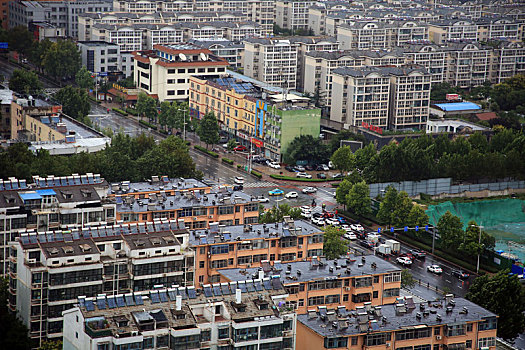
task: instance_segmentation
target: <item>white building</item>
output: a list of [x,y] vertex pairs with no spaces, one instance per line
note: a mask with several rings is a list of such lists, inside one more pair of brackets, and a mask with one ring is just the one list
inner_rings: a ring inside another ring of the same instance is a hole
[[314,1],[296,0],[277,0],[275,3],[275,23],[280,27],[284,29],[289,29],[293,31],[300,30],[307,30],[308,28],[309,7],[314,4]]
[[119,45],[107,42],[99,41],[82,41],[77,43],[80,51],[82,63],[91,73],[110,72],[118,73],[116,72],[122,71],[122,63]]

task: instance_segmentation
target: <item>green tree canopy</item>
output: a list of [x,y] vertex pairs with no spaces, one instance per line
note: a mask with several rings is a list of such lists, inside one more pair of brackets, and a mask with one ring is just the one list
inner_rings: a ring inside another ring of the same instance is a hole
[[9,81],[9,89],[19,93],[26,94],[34,95],[39,93],[42,89],[42,85],[40,81],[38,76],[33,72],[22,69],[15,69],[13,72]]
[[339,184],[336,190],[336,199],[337,203],[342,204],[346,206],[347,201],[346,198],[353,186],[353,184],[350,180],[346,179],[344,179]]
[[157,101],[152,97],[142,92],[138,96],[136,105],[136,109],[140,117],[145,117],[149,119],[149,121],[156,120],[158,112],[157,111]]
[[347,172],[355,168],[355,156],[350,147],[348,146],[343,146],[336,150],[330,158],[335,168],[343,172]]
[[347,205],[353,212],[359,216],[363,216],[368,215],[371,211],[371,201],[369,193],[369,188],[367,184],[363,181],[353,185],[346,197],[346,201]]
[[75,43],[70,40],[59,40],[59,41],[52,43],[45,53],[43,60],[43,66],[45,70],[49,75],[61,78],[69,78],[74,76],[79,71],[81,63],[80,53]]
[[462,241],[457,245],[457,250],[462,252],[469,256],[473,257],[478,255],[482,253],[484,249],[490,250],[494,249],[495,245],[495,238],[482,230],[480,234],[480,228],[475,221],[471,220],[466,226]]
[[348,246],[346,240],[342,237],[345,231],[332,227],[327,227],[325,231],[324,236],[323,252],[327,259],[335,259],[339,257],[347,252]]
[[68,85],[57,92],[54,97],[61,103],[63,112],[71,117],[80,121],[86,121],[86,117],[89,113],[91,108],[89,101],[88,96],[86,91],[82,89],[71,87],[73,86]]
[[218,122],[214,114],[211,112],[205,114],[200,121],[198,126],[196,132],[202,142],[203,141],[207,146],[210,145],[217,144],[220,139]]
[[289,216],[294,219],[299,219],[301,216],[301,210],[298,208],[294,208],[289,205],[285,203],[280,205],[279,206],[275,205],[271,208],[265,211],[263,206],[261,205],[262,209],[260,210],[259,221],[261,223],[267,223],[282,222],[285,216]]
[[397,201],[393,211],[391,215],[391,220],[390,224],[396,227],[403,227],[407,225],[409,216],[413,206],[412,201],[408,195],[405,191],[398,192]]
[[463,225],[459,217],[455,216],[448,210],[444,215],[442,215],[438,222],[437,227],[440,237],[440,241],[443,248],[448,248],[457,246],[463,238]]
[[35,42],[34,37],[32,33],[28,31],[27,27],[23,26],[17,26],[8,30],[7,35],[8,46],[10,50],[16,51],[26,56],[30,56],[34,47]]
[[92,73],[87,70],[86,66],[82,66],[80,70],[76,73],[75,80],[78,86],[83,89],[91,89],[94,85],[94,78],[92,77]]
[[388,224],[392,224],[392,214],[398,201],[398,191],[392,186],[387,186],[385,194],[380,204],[377,216],[380,222]]
[[413,276],[410,270],[408,269],[403,269],[401,272],[401,287],[404,288],[411,288],[415,286],[416,281]]
[[421,228],[427,225],[429,221],[429,217],[428,216],[422,208],[418,205],[413,205],[409,212],[407,220],[406,225],[410,227],[414,227],[418,226]]
[[431,90],[431,94],[430,99],[434,101],[442,101],[446,99],[446,94],[448,94],[459,93],[459,89],[455,86],[447,82],[442,83],[432,84]]
[[485,275],[476,278],[470,287],[468,292],[466,298],[475,303],[485,308],[499,316],[497,331],[497,336],[506,339],[513,339],[525,329],[525,293],[520,281],[516,275],[509,275],[508,271],[500,271],[493,276]]
[[302,135],[297,137],[290,143],[284,156],[285,163],[290,164],[296,164],[297,161],[301,160],[305,160],[312,164],[317,164],[326,163],[329,158],[329,149],[321,140],[310,135]]

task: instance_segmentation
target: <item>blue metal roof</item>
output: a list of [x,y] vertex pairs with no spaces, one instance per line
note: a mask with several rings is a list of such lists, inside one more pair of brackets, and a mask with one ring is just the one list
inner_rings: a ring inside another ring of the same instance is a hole
[[476,110],[480,110],[481,108],[480,106],[474,103],[470,102],[457,102],[453,103],[443,103],[434,105],[445,111],[457,111]]
[[55,195],[56,195],[56,192],[52,189],[44,189],[40,190],[36,190],[37,193],[42,196]]
[[37,193],[35,192],[27,192],[25,193],[19,193],[20,198],[24,201],[29,200],[34,200],[43,198]]

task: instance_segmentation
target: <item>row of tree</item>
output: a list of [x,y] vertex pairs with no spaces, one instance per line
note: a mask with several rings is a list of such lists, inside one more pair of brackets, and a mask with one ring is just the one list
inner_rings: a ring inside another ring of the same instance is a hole
[[21,143],[15,144],[6,149],[0,149],[0,178],[16,177],[20,179],[31,179],[32,175],[45,176],[49,175],[64,176],[74,173],[99,173],[108,181],[120,181],[124,180],[139,181],[150,178],[154,175],[167,175],[171,177],[187,177],[202,178],[202,172],[195,170],[195,165],[189,154],[187,146],[179,137],[171,136],[157,144],[152,137],[144,134],[134,137],[118,133],[113,138],[111,143],[105,150],[95,153],[82,153],[69,156],[52,156],[46,151],[40,151],[35,154],[30,151],[27,145]]
[[389,226],[397,228],[406,227],[415,228],[416,226],[423,227],[429,223],[429,217],[421,207],[420,205],[414,204],[408,195],[405,191],[397,191],[394,187],[390,186],[386,189],[384,196],[381,201],[377,215],[379,221]]

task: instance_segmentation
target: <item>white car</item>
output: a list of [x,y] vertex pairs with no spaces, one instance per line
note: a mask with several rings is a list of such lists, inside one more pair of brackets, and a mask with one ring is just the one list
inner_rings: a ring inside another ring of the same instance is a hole
[[264,203],[268,203],[269,201],[270,200],[266,197],[262,196],[258,196],[257,198],[256,196],[256,200],[259,202]]
[[364,229],[362,225],[358,224],[351,224],[350,226],[352,230],[357,231],[364,231]]
[[320,226],[324,226],[325,224],[325,222],[323,218],[321,217],[312,217],[312,223],[317,225]]
[[284,196],[289,199],[293,198],[297,198],[298,197],[298,193],[294,191],[288,193]]
[[313,193],[317,192],[317,189],[314,187],[307,187],[302,189],[302,192],[306,194]]
[[275,162],[270,162],[269,161],[268,166],[274,169],[280,169],[281,167],[279,163]]
[[326,224],[329,225],[335,226],[339,226],[340,224],[338,220],[334,218],[326,218],[325,221]]
[[312,177],[311,175],[303,172],[300,172],[296,174],[296,177],[299,178],[304,178],[311,179]]
[[356,240],[357,238],[357,237],[354,233],[350,232],[349,232],[345,234],[344,233],[344,238],[348,239],[349,240]]
[[301,214],[302,217],[306,219],[310,219],[312,216],[311,212],[307,211],[302,211]]
[[406,266],[411,266],[412,264],[412,260],[410,258],[406,257],[399,257],[395,260],[400,264]]
[[353,231],[349,225],[348,224],[344,224],[340,226],[340,230],[341,229],[347,232],[348,233],[353,233]]
[[323,171],[328,171],[330,170],[328,166],[326,164],[323,164],[319,165],[320,169],[321,167]]
[[311,212],[311,207],[309,206],[301,206],[300,208],[301,212]]
[[429,265],[431,266],[427,266],[427,271],[437,274],[441,274],[442,272],[442,268],[438,265]]
[[240,185],[244,184],[244,179],[245,178],[241,177],[238,176],[234,178],[234,182],[237,184],[241,184]]

